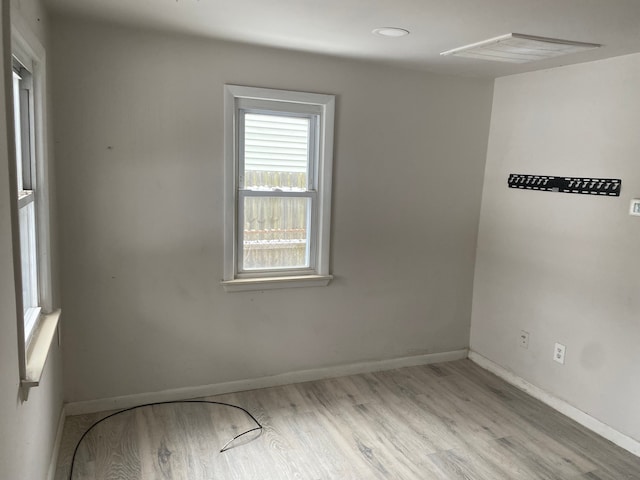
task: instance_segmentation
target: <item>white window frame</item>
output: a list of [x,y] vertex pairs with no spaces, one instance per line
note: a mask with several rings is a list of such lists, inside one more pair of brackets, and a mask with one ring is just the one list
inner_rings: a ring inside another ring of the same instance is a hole
[[[19,372],[24,401],[28,398],[28,389],[39,385],[47,358],[56,333],[61,311],[54,309],[52,289],[50,222],[49,180],[47,146],[46,79],[46,58],[45,51],[35,35],[27,28],[20,17],[12,18],[11,33],[10,63],[4,67],[13,69],[13,58],[31,74],[31,95],[30,102],[33,108],[30,113],[31,133],[29,139],[32,157],[31,165],[34,170],[32,177],[36,224],[36,235],[37,290],[38,306],[25,314],[23,307],[22,274],[22,261],[20,249],[20,237],[18,187],[16,152],[16,143],[13,116],[13,105],[8,102],[13,100],[13,83],[5,86],[7,103],[6,108],[11,111],[11,121],[7,126],[10,161],[11,218],[18,341],[19,363]],[[30,335],[25,335],[25,322],[35,313],[35,323]]]
[[[14,136],[16,140],[16,176],[18,196],[18,204],[19,218],[25,211],[28,218],[28,223],[20,226],[21,244],[21,283],[24,291],[24,284],[29,282],[28,293],[32,300],[25,306],[23,302],[24,335],[26,345],[29,345],[38,324],[41,310],[39,285],[43,283],[39,278],[38,245],[38,203],[36,199],[39,188],[35,160],[35,129],[34,114],[35,110],[34,93],[31,61],[27,67],[24,59],[19,61],[15,54],[12,58],[12,78],[14,122]],[[28,242],[29,255],[26,259],[22,247]],[[17,120],[15,113],[17,109],[20,113]],[[29,215],[28,209],[33,209],[33,214]],[[25,277],[25,266],[29,274]],[[27,238],[24,243],[23,233]]]
[[[333,279],[329,272],[331,197],[335,96],[330,95],[232,85],[225,85],[224,108],[224,124],[225,176],[224,275],[222,283],[226,291],[263,290],[267,289],[316,286],[325,286]],[[306,192],[288,193],[277,191],[255,191],[243,189],[243,147],[240,133],[245,113],[269,113],[311,118],[310,139],[310,162],[308,170],[308,188]],[[311,204],[308,236],[309,268],[283,269],[261,271],[242,271],[242,235],[239,229],[243,227],[242,208],[244,198],[250,196],[297,196],[311,199]]]

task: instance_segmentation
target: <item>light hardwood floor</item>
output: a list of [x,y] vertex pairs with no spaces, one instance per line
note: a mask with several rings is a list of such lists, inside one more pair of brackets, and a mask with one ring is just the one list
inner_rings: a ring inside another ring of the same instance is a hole
[[[161,480],[247,479],[272,480],[299,479],[332,479],[599,480],[640,479],[640,459],[593,433],[467,360],[359,375],[211,397],[209,399],[232,403],[248,408],[264,426],[263,434],[242,440],[225,454],[218,451],[229,439],[254,425],[244,413],[227,407],[198,404],[177,404],[141,408],[106,420],[86,437],[78,452],[73,480],[103,479],[116,480],[156,479]],[[65,427],[58,465],[56,480],[67,480],[72,450],[85,429],[106,413],[68,417]]]

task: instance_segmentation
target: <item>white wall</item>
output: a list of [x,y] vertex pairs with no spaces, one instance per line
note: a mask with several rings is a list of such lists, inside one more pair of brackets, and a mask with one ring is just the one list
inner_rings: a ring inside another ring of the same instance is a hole
[[[43,374],[42,383],[39,387],[31,389],[28,400],[22,403],[19,388],[19,381],[15,295],[11,246],[11,227],[9,203],[10,195],[9,188],[7,138],[5,84],[4,77],[0,79],[0,112],[0,209],[0,479],[28,479],[38,480],[46,478],[52,454],[58,423],[62,408],[62,363],[59,348],[54,346]],[[38,2],[13,2],[11,15],[22,19],[22,24],[30,27],[39,36],[42,43],[46,46],[45,29],[46,19]],[[4,10],[2,21],[3,31],[10,26]],[[3,55],[8,55],[7,45],[2,45]]]
[[[496,80],[487,159],[474,286],[471,349],[623,433],[640,441],[640,258],[638,251],[640,236],[640,218],[628,216],[630,198],[640,197],[640,54],[503,78]],[[616,198],[507,189],[507,178],[510,173],[622,178],[622,195]],[[567,346],[565,366],[551,361],[555,341]],[[518,347],[520,329],[531,332],[528,350]]]
[[[451,78],[319,56],[95,24],[58,17],[54,21],[54,94],[62,255],[66,399],[76,401],[245,379],[299,370],[467,348],[468,342],[475,245],[492,94],[491,81]],[[223,268],[223,87],[226,83],[337,94],[332,247],[332,271],[336,278],[329,287],[225,294],[220,284]]]

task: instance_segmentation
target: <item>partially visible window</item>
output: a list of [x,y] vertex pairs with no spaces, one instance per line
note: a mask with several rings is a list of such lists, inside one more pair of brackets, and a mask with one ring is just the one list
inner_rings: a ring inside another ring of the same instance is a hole
[[17,311],[19,370],[23,396],[26,401],[30,388],[39,384],[52,343],[56,333],[61,311],[53,309],[50,259],[51,255],[50,243],[46,117],[45,87],[46,73],[46,52],[34,34],[21,27],[12,24],[11,44],[12,58],[12,78],[11,85],[13,105],[7,105],[7,110],[13,114],[13,122],[7,125],[9,131],[14,130],[14,138],[10,139],[10,149],[15,155],[10,165],[11,219],[13,257]]
[[[333,127],[334,96],[226,85],[225,116],[226,187],[225,286],[232,289],[268,288],[327,284],[330,278],[328,269]],[[271,286],[265,286],[271,280]]]
[[22,282],[22,293],[24,332],[24,341],[28,344],[35,328],[41,311],[39,290],[38,251],[37,233],[38,211],[36,204],[37,183],[35,153],[34,103],[32,73],[14,57],[13,64],[13,98],[16,163],[16,173],[19,219],[20,245],[20,259]]

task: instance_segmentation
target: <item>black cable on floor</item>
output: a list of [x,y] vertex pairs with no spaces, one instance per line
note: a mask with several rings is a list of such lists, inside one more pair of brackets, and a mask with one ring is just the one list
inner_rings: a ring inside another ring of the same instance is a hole
[[76,455],[82,441],[92,429],[104,421],[117,415],[133,410],[145,407],[159,405],[183,403],[195,403],[219,405],[235,408],[240,410],[247,414],[255,423],[257,426],[242,433],[234,437],[230,440],[220,449],[220,453],[226,451],[233,442],[238,438],[254,431],[260,431],[264,428],[258,421],[249,411],[242,407],[228,403],[204,400],[187,400],[183,401],[170,401],[149,403],[128,408],[111,414],[97,421],[86,430],[77,443],[72,456],[68,480],[72,480],[73,473]]

